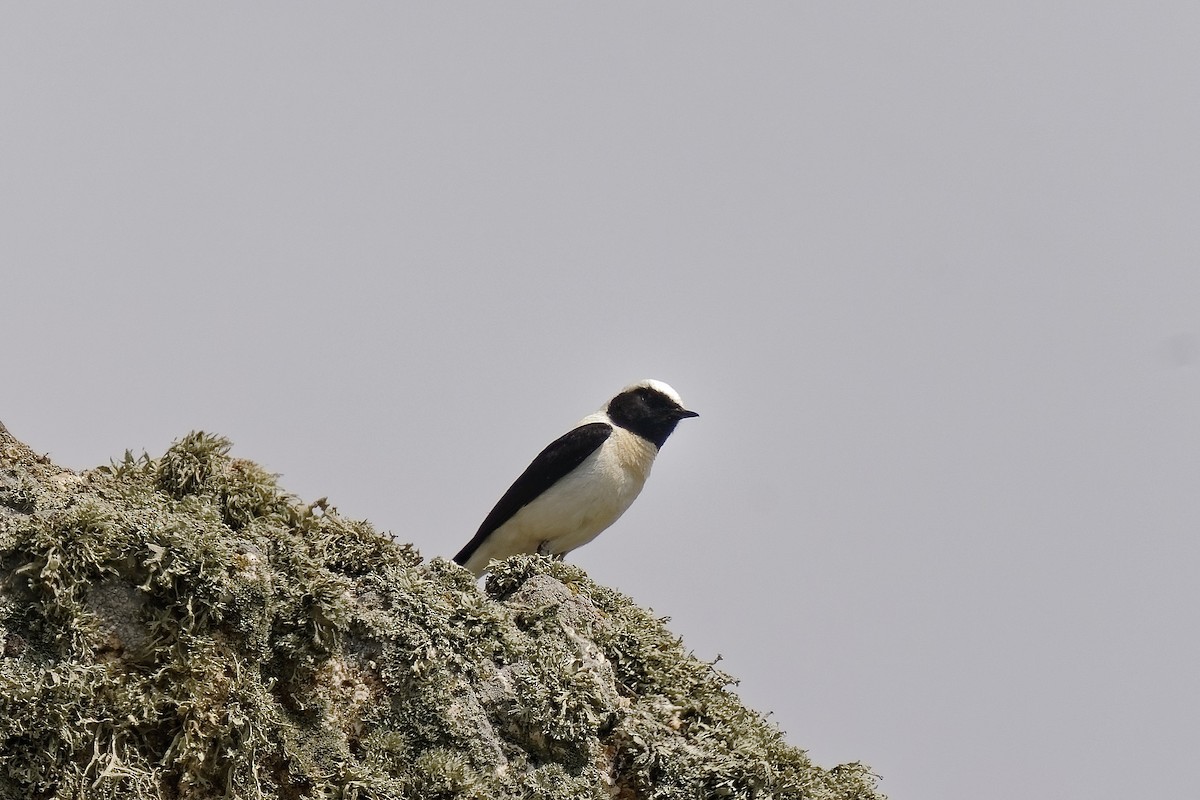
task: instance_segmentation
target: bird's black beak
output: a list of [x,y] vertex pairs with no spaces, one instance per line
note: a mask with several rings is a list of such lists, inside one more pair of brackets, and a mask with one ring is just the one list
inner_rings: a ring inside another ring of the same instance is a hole
[[677,413],[678,418],[682,419],[685,418],[697,417],[700,415],[696,412],[681,408]]

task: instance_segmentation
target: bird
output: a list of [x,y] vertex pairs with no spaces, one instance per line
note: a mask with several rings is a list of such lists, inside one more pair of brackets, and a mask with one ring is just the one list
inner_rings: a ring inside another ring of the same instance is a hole
[[685,408],[678,393],[662,380],[646,379],[625,387],[601,409],[583,418],[577,426],[545,447],[513,483],[483,521],[473,538],[452,559],[479,577],[488,570],[491,563],[513,555],[538,553],[562,560],[567,553],[586,544],[616,521],[629,507],[642,490],[656,455],[681,420],[700,415]]

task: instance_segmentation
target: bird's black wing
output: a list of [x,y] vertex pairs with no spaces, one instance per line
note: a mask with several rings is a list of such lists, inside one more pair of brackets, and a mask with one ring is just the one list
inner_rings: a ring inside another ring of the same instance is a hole
[[596,422],[579,426],[548,445],[514,482],[487,516],[472,540],[453,558],[456,563],[464,565],[487,537],[525,506],[578,466],[607,440],[612,431],[612,426],[604,422]]

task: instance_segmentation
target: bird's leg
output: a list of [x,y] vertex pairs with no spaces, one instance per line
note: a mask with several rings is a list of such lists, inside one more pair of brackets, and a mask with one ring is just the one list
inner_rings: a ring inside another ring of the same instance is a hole
[[563,561],[565,558],[566,552],[555,553],[550,550],[550,544],[549,540],[540,542],[537,549],[537,553],[540,555],[553,557],[552,558],[557,561]]

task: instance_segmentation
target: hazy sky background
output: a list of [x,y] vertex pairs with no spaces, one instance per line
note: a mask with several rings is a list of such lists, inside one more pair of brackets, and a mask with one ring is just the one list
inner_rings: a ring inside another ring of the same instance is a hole
[[1009,3],[517,4],[8,4],[0,30],[0,326],[4,355],[0,417],[16,435],[70,468],[97,466],[131,448],[157,454],[192,428],[222,432],[306,500],[322,497],[435,556],[452,556],[535,452],[634,379],[668,380],[702,416],[683,424],[664,449],[645,493],[619,523],[569,559],[664,616],[692,649],[743,679],[738,691],[823,765],[862,759],[894,800],[1195,797],[1200,728],[1200,492],[1200,7],[1193,3]]

